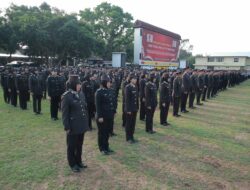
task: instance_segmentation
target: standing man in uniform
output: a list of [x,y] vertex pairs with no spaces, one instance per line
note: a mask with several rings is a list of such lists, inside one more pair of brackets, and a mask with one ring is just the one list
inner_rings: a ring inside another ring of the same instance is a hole
[[173,89],[172,93],[173,101],[173,116],[176,117],[182,116],[178,114],[180,105],[181,91],[181,73],[179,70],[176,74],[176,76],[173,82]]
[[109,148],[109,132],[112,125],[112,119],[114,116],[114,110],[113,106],[112,97],[109,91],[108,90],[108,84],[110,79],[105,75],[101,77],[101,85],[99,89],[97,91],[95,96],[96,108],[96,120],[98,128],[98,144],[100,152],[104,155],[110,155],[108,154],[115,152]]
[[87,73],[84,78],[83,82],[82,83],[82,92],[84,93],[87,103],[89,122],[89,127],[91,131],[92,129],[92,119],[94,116],[95,111],[95,107],[94,98],[95,100],[94,93],[94,87],[91,83],[90,80],[90,76],[91,78],[90,74]]
[[27,104],[29,93],[28,95],[29,91],[29,75],[23,70],[22,69],[20,76],[19,74],[16,78],[16,86],[17,92],[19,95],[19,101],[20,107],[22,110],[26,110],[27,108]]
[[193,71],[190,77],[190,84],[189,99],[189,107],[190,109],[194,109],[196,107],[192,104],[194,104],[195,97],[196,81],[196,71],[193,70]]
[[196,93],[196,104],[198,105],[202,105],[204,104],[200,102],[201,96],[203,89],[204,86],[203,75],[202,71],[199,71],[196,79],[197,86]]
[[122,127],[124,127],[125,129],[126,119],[125,104],[125,90],[126,86],[130,83],[129,78],[129,77],[128,75],[124,81],[123,80],[122,87]]
[[112,102],[113,114],[114,112],[112,119],[112,124],[109,126],[111,127],[109,131],[109,136],[112,137],[117,135],[114,132],[114,118],[116,113],[117,107],[117,96],[116,87],[113,86],[114,80],[116,79],[112,78],[114,79],[110,80],[111,81],[107,83],[108,90],[111,97]]
[[61,99],[61,88],[60,79],[55,70],[53,70],[47,80],[48,95],[50,100],[50,105],[51,119],[54,120],[58,120],[58,112],[59,106]]
[[170,125],[169,124],[167,121],[168,114],[170,103],[170,85],[168,81],[168,75],[165,71],[165,73],[163,73],[160,86],[160,103],[159,101],[160,107],[160,124],[164,126]]
[[186,109],[186,105],[187,101],[190,88],[190,81],[189,68],[187,68],[183,74],[182,77],[182,86],[181,101],[181,112],[183,113],[187,113],[188,111]]
[[146,83],[145,74],[142,74],[140,78],[139,87],[140,104],[140,120],[145,121],[146,108],[145,107],[145,87]]
[[9,104],[10,100],[10,94],[8,90],[8,80],[9,72],[10,71],[6,70],[1,74],[1,85],[3,89],[3,93],[4,101]]
[[39,72],[41,71],[37,70],[36,69],[35,74],[34,74],[29,77],[29,87],[33,100],[33,110],[36,115],[41,114],[41,101],[45,91],[45,85],[44,76]]
[[137,79],[136,75],[130,74],[129,79],[130,77],[130,84],[127,85],[125,91],[125,103],[126,121],[125,129],[126,131],[126,141],[130,143],[135,143],[134,134],[136,121],[136,117],[138,109],[138,93],[136,85],[137,81]]
[[84,95],[81,91],[81,85],[78,74],[69,76],[68,85],[69,89],[62,96],[62,119],[65,132],[66,130],[67,146],[67,155],[68,163],[73,172],[80,172],[80,168],[85,168],[88,166],[82,162],[82,149],[84,138],[85,132],[89,130],[87,110],[87,106]]
[[203,76],[204,86],[202,94],[202,101],[206,101],[207,92],[208,86],[208,74],[204,69],[203,74]]
[[16,76],[16,71],[11,71],[9,75],[8,76],[7,82],[8,90],[10,94],[10,98],[11,106],[12,104],[15,108],[17,105],[17,93],[15,81],[16,79],[15,80]]
[[150,73],[149,77],[149,81],[146,83],[145,90],[145,97],[146,115],[146,132],[152,134],[156,132],[153,129],[153,119],[155,110],[157,106],[157,88],[154,82],[155,82],[155,75],[154,73]]

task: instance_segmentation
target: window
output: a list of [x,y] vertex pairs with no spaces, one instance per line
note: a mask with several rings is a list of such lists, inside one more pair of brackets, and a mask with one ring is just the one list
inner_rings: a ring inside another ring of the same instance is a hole
[[239,62],[239,58],[234,58],[234,62]]
[[217,62],[223,62],[224,60],[224,58],[222,57],[218,57],[216,58]]
[[208,57],[208,62],[214,62],[214,57]]

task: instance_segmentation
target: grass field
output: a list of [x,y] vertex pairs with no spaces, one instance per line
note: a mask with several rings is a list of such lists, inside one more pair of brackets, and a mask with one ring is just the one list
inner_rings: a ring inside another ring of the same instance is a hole
[[167,128],[159,125],[159,111],[155,113],[154,126],[157,133],[153,135],[146,134],[144,122],[137,121],[135,136],[140,142],[132,145],[125,143],[125,135],[121,125],[121,109],[119,105],[119,112],[115,121],[115,132],[119,135],[110,139],[111,148],[115,150],[116,154],[109,156],[103,156],[99,153],[97,145],[97,130],[87,133],[85,137],[83,157],[88,167],[79,174],[73,174],[67,164],[65,135],[61,121],[50,121],[48,101],[43,101],[42,109],[43,115],[37,116],[32,113],[31,103],[29,103],[29,110],[23,111],[3,103],[2,93],[0,89],[0,190],[11,189],[19,190],[34,189],[100,189],[104,190],[117,189],[146,189],[150,190],[159,189],[233,189],[237,190],[250,189],[250,79],[239,86],[227,90],[214,99],[210,100],[197,108],[179,118],[172,118],[172,108],[168,117],[172,127]]

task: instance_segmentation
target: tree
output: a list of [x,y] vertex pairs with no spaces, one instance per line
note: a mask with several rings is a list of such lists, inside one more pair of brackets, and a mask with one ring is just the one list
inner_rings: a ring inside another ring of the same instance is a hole
[[179,60],[186,60],[188,66],[192,68],[194,67],[195,59],[192,54],[193,47],[194,46],[190,44],[189,39],[184,39],[181,41],[180,48]]
[[98,49],[99,56],[101,56],[105,59],[111,59],[112,51],[124,51],[128,53],[128,57],[130,58],[133,51],[131,51],[131,47],[133,47],[133,24],[132,22],[133,18],[130,13],[125,13],[122,8],[118,7],[119,6],[112,5],[106,2],[99,5],[92,10],[90,9],[85,9],[84,11],[80,11],[81,22],[86,23],[92,26],[93,31],[96,36],[100,46],[104,49]]

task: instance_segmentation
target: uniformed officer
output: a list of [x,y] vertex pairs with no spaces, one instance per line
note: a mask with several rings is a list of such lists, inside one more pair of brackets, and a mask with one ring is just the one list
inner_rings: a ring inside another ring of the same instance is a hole
[[199,71],[197,76],[196,79],[197,86],[196,93],[196,104],[198,105],[202,105],[204,104],[200,102],[202,92],[204,87],[204,83],[203,72],[201,71]]
[[82,91],[84,94],[86,99],[88,111],[89,123],[89,127],[91,131],[92,129],[92,119],[94,116],[95,111],[95,107],[94,98],[95,100],[94,93],[94,87],[90,81],[90,77],[91,77],[89,73],[86,73],[86,74],[83,80],[82,85]]
[[126,119],[125,104],[125,87],[130,83],[129,78],[129,76],[126,76],[124,81],[122,83],[122,127],[124,127],[125,129]]
[[24,110],[28,109],[27,108],[27,104],[29,93],[28,95],[29,91],[29,76],[23,69],[21,73],[22,74],[17,75],[16,80],[16,86],[17,92],[19,96],[19,100],[20,108]]
[[66,130],[67,146],[67,155],[68,163],[71,168],[73,172],[79,172],[81,168],[85,168],[88,166],[82,162],[82,149],[84,138],[85,132],[89,130],[88,119],[87,106],[84,95],[81,91],[81,84],[78,75],[70,75],[68,82],[68,89],[62,96],[62,119],[65,132]]
[[139,89],[140,105],[140,120],[144,121],[145,119],[146,110],[145,105],[145,90],[146,80],[144,72],[143,75],[142,73],[140,78],[139,85]]
[[132,74],[130,74],[129,78],[130,82],[125,88],[125,103],[126,121],[125,127],[126,135],[126,141],[130,143],[134,143],[136,142],[134,138],[135,127],[136,121],[136,117],[138,109],[138,93],[136,85],[137,81],[137,79],[136,75]]
[[208,86],[208,76],[207,71],[206,73],[204,69],[203,73],[203,77],[204,85],[202,93],[202,101],[206,101],[207,92]]
[[58,120],[58,112],[59,106],[61,99],[62,92],[61,88],[60,79],[58,75],[56,70],[53,70],[47,80],[48,95],[50,100],[50,105],[51,119],[54,120]]
[[157,88],[154,82],[155,82],[155,75],[154,73],[150,73],[149,77],[149,81],[146,83],[145,90],[145,97],[146,115],[146,132],[152,134],[156,132],[153,130],[153,118],[155,110],[157,106]]
[[35,70],[35,74],[34,74],[29,77],[29,87],[33,100],[33,110],[35,114],[41,114],[41,100],[44,94],[45,88],[45,84],[44,77],[39,70]]
[[110,82],[107,83],[107,87],[110,95],[111,97],[112,103],[112,107],[114,114],[111,120],[112,120],[112,124],[109,126],[111,127],[109,131],[109,136],[112,137],[117,135],[114,132],[114,118],[116,113],[117,107],[117,98],[116,87],[113,86],[114,80],[116,79],[112,78],[110,81]]
[[170,102],[170,85],[168,81],[168,75],[166,72],[162,74],[161,82],[160,87],[160,103],[159,101],[160,107],[160,124],[166,126],[170,124],[167,121],[168,114]]
[[180,103],[181,93],[181,73],[179,70],[177,73],[176,71],[176,76],[173,82],[173,89],[172,93],[173,101],[173,116],[177,117],[182,116],[178,114],[179,110]]
[[195,95],[196,83],[196,71],[192,71],[190,78],[190,83],[189,98],[189,107],[190,109],[194,109],[195,107],[193,104],[195,99]]
[[211,70],[208,74],[208,82],[207,95],[207,99],[210,99],[211,95],[212,88],[213,86],[213,73]]
[[16,79],[16,71],[11,71],[9,75],[8,74],[7,82],[8,90],[10,94],[10,98],[11,106],[12,104],[15,108],[17,105],[17,93],[15,81]]
[[1,74],[1,85],[3,89],[3,93],[4,101],[9,104],[10,100],[10,94],[8,90],[8,80],[9,72],[10,71],[6,70]]
[[190,88],[190,79],[189,68],[187,68],[183,74],[182,77],[182,86],[181,91],[182,89],[181,96],[181,111],[182,113],[186,113],[189,111],[186,109],[186,105],[187,101]]
[[113,106],[112,97],[107,87],[110,81],[109,77],[105,75],[101,77],[101,85],[99,89],[97,91],[95,96],[96,108],[96,120],[98,128],[98,144],[100,152],[104,155],[108,155],[114,151],[109,148],[109,132],[112,125],[112,119],[114,116],[114,110]]

